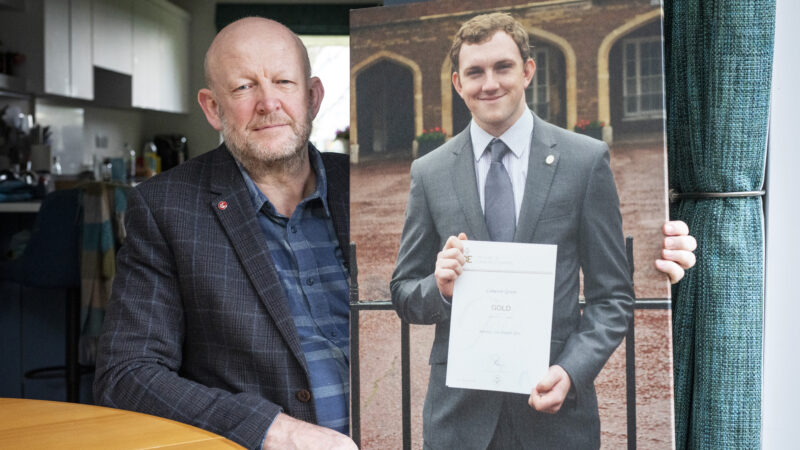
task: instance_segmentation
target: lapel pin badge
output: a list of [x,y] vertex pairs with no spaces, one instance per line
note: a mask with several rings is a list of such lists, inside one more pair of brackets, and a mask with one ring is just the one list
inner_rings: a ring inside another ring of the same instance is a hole
[[218,209],[223,211],[228,207],[228,203],[225,201],[220,201],[217,205]]
[[548,165],[554,164],[553,163],[555,159],[554,155],[551,154],[546,157],[545,162]]

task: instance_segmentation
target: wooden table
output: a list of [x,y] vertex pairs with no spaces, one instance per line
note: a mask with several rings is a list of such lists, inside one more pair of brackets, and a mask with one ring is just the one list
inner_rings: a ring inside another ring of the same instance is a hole
[[239,445],[213,433],[185,424],[154,416],[127,411],[81,404],[36,400],[0,398],[0,448],[18,449],[49,448],[101,449],[185,448],[200,449],[242,449]]

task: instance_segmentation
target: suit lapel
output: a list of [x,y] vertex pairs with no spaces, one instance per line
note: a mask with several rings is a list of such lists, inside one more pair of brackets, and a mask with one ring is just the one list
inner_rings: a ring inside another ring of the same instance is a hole
[[477,187],[477,181],[475,171],[474,156],[468,127],[453,139],[457,140],[452,151],[455,159],[454,170],[454,176],[452,177],[453,189],[460,205],[460,209],[464,214],[468,229],[464,230],[470,240],[489,240],[489,237],[480,203]]
[[326,174],[327,182],[327,199],[332,221],[342,253],[348,267],[350,263],[349,236],[349,158],[345,155],[325,152],[321,154]]
[[514,238],[514,242],[531,242],[538,220],[549,194],[560,157],[560,153],[555,140],[550,132],[549,125],[534,114],[534,126],[529,158],[527,176],[523,197],[523,201],[517,228]]
[[258,223],[248,190],[233,158],[223,145],[217,151],[210,175],[209,185],[212,195],[209,206],[215,212],[237,255],[241,264],[270,315],[294,355],[307,372],[308,370],[295,325],[284,292],[268,250],[263,233]]

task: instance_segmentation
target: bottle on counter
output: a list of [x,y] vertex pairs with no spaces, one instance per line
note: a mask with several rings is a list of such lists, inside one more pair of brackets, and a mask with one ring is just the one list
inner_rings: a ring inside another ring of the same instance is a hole
[[102,181],[101,168],[101,161],[95,152],[92,156],[92,173],[93,171],[92,179],[95,181]]
[[127,161],[126,162],[128,178],[128,183],[133,183],[134,179],[136,175],[136,161],[137,157],[136,152],[128,143],[124,143],[124,155]]
[[113,166],[110,158],[104,158],[100,167],[101,180],[105,182],[109,182],[112,180]]
[[62,175],[62,167],[61,165],[59,155],[58,157],[57,155],[52,157],[52,162],[51,169],[50,171],[52,175]]
[[157,153],[157,146],[151,141],[147,141],[144,146],[143,153],[144,164],[149,176],[152,176],[161,172],[161,159]]

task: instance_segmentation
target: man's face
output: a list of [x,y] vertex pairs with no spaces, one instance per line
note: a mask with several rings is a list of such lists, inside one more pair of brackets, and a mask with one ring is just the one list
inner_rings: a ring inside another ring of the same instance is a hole
[[[216,122],[209,120],[215,128],[221,131],[228,147],[237,159],[248,169],[257,164],[269,164],[292,159],[305,150],[311,130],[311,124],[319,105],[315,96],[319,94],[321,102],[321,85],[318,79],[306,79],[302,57],[298,45],[291,35],[260,27],[249,27],[245,32],[224,41],[210,58],[213,96],[212,116],[216,111]],[[319,92],[313,92],[319,86]]]
[[466,104],[477,124],[486,131],[495,136],[499,136],[514,124],[526,108],[524,92],[531,80],[535,71],[535,63],[530,59],[523,63],[518,47],[506,32],[498,31],[487,41],[476,44],[464,43],[460,49],[458,71],[453,74],[453,81],[455,88]]

